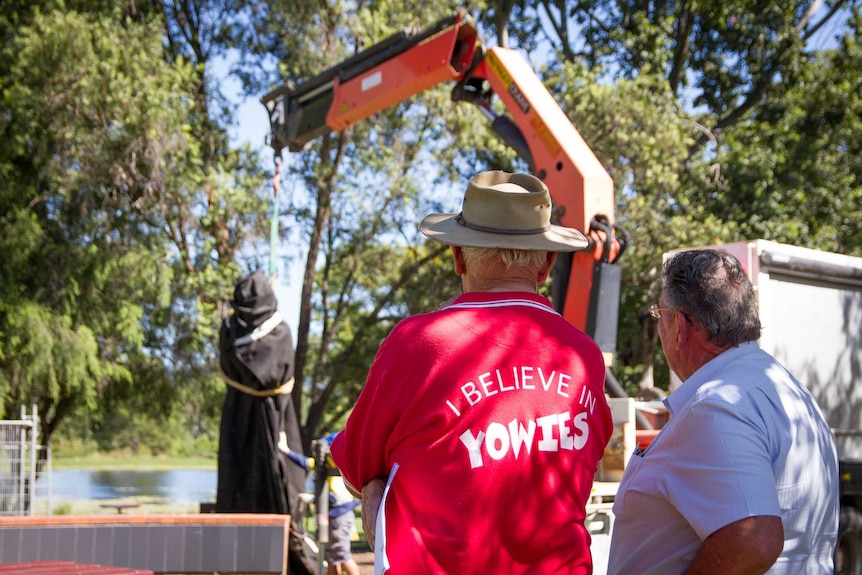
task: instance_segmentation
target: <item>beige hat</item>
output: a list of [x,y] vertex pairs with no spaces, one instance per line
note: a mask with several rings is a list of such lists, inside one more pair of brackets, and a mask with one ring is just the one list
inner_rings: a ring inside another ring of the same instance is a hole
[[420,224],[420,231],[431,239],[450,245],[476,247],[508,248],[543,251],[568,252],[583,250],[589,243],[582,233],[574,229],[551,224],[551,199],[547,186],[539,179],[531,175],[519,173],[513,174],[502,171],[489,171],[477,175],[469,183],[463,201],[462,212],[455,214],[432,214],[425,217]]

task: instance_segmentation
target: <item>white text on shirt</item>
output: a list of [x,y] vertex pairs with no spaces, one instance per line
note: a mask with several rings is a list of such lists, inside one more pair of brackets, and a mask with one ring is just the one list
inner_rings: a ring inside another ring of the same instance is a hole
[[[530,454],[533,446],[535,433],[537,428],[542,431],[537,443],[538,451],[555,452],[561,450],[581,450],[589,438],[588,412],[584,411],[572,418],[570,412],[542,416],[526,422],[526,427],[515,418],[506,425],[493,421],[485,431],[480,430],[475,436],[470,429],[460,435],[461,442],[467,449],[469,455],[471,467],[475,469],[484,465],[482,448],[493,460],[500,460],[511,451],[517,460],[523,446],[526,456]],[[555,428],[559,433],[554,433]]]

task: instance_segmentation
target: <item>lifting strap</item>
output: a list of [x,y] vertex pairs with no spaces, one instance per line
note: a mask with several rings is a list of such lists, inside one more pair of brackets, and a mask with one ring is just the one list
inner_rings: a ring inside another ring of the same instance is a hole
[[292,377],[280,386],[273,389],[258,390],[235,381],[231,379],[224,374],[220,373],[221,378],[230,386],[242,392],[255,397],[267,397],[279,395],[286,395],[292,392],[294,385],[294,378]]

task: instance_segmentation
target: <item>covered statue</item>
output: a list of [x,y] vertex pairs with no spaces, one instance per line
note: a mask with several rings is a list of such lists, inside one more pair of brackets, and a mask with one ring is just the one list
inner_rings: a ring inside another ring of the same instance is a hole
[[[242,279],[236,286],[232,302],[233,314],[224,321],[220,331],[220,364],[227,387],[220,428],[216,513],[258,513],[289,514],[296,519],[299,494],[304,490],[305,472],[290,462],[285,452],[278,448],[279,440],[298,447],[302,445],[298,421],[292,402],[294,349],[291,332],[277,310],[277,300],[273,290],[262,272],[257,271]],[[291,573],[303,573],[305,569],[291,561]]]

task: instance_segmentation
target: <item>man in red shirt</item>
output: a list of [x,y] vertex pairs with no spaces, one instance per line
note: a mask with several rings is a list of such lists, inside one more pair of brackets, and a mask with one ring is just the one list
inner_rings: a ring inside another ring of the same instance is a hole
[[612,430],[611,415],[604,396],[604,362],[598,347],[589,337],[563,319],[536,289],[548,277],[558,252],[584,249],[588,242],[578,231],[550,224],[551,202],[547,186],[534,176],[493,171],[480,174],[469,182],[460,214],[431,214],[419,226],[426,236],[452,246],[455,272],[461,277],[464,293],[434,312],[410,317],[398,323],[382,344],[368,374],[366,384],[343,431],[330,448],[349,488],[363,495],[363,519],[375,549],[375,574],[589,574],[593,572],[584,512],[596,470]]

